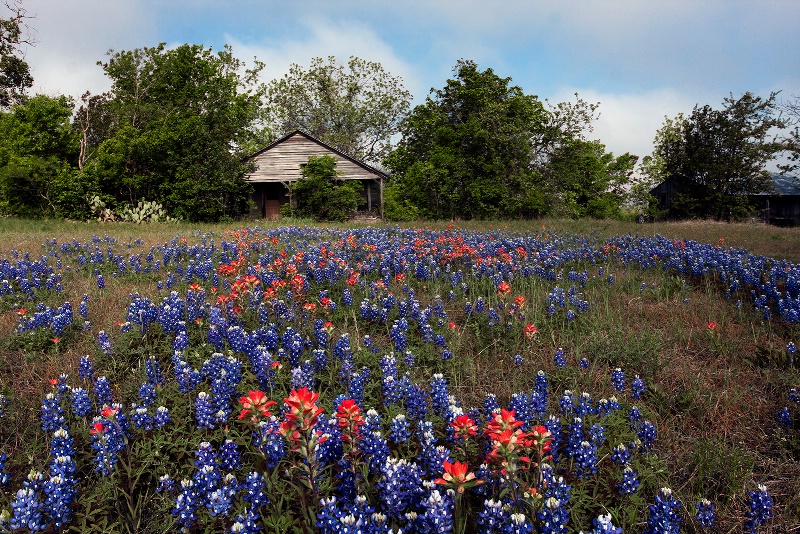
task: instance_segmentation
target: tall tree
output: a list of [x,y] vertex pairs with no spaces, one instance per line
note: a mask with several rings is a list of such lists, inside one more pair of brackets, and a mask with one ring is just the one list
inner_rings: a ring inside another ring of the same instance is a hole
[[269,107],[271,123],[278,134],[286,134],[296,129],[304,131],[350,156],[379,165],[390,152],[392,137],[397,133],[400,121],[408,111],[411,95],[404,87],[401,79],[386,72],[380,64],[353,57],[344,66],[332,55],[325,60],[314,57],[308,70],[294,63],[283,78],[273,81],[269,87]]
[[510,85],[511,79],[499,77],[490,69],[481,71],[473,61],[459,60],[454,69],[455,78],[449,80],[443,89],[433,91],[424,104],[416,106],[401,126],[403,138],[387,163],[395,175],[395,190],[401,202],[407,201],[421,209],[423,215],[435,218],[492,218],[536,215],[545,209],[545,202],[535,185],[538,175],[531,170],[531,137],[534,130],[544,124],[546,116],[543,106],[535,97],[525,95],[520,87]]
[[[94,156],[85,162],[83,172],[94,179],[107,200],[133,203],[140,199],[155,200],[161,203],[170,215],[189,220],[213,220],[246,212],[249,187],[244,178],[247,168],[241,147],[247,147],[261,135],[258,126],[266,89],[257,79],[263,66],[257,62],[254,68],[245,70],[228,47],[217,53],[198,45],[183,45],[169,50],[162,44],[156,47],[109,53],[108,61],[99,63],[113,84],[109,95],[94,101],[87,98],[76,120],[83,137],[85,150],[94,149]],[[108,136],[97,146],[98,136]]]
[[22,57],[22,46],[33,44],[25,22],[28,16],[22,4],[17,0],[11,2],[5,1],[4,5],[8,14],[0,19],[0,108],[7,108],[20,101],[26,90],[32,86],[33,80],[29,67]]
[[[732,97],[724,98],[722,110],[715,110],[711,106],[695,107],[690,116],[676,125],[664,125],[671,130],[657,139],[654,154],[664,163],[664,172],[678,183],[687,184],[688,192],[683,195],[686,205],[683,210],[686,215],[714,218],[720,220],[736,219],[745,216],[752,208],[751,195],[770,191],[774,185],[765,167],[783,148],[773,134],[773,128],[782,128],[785,122],[775,115],[776,92],[764,99],[747,92],[737,100]],[[697,198],[697,191],[702,191],[703,198]]]
[[552,204],[551,213],[561,216],[573,217],[618,218],[622,216],[622,206],[626,199],[626,187],[630,182],[638,157],[627,153],[617,158],[605,150],[605,146],[598,141],[573,140],[562,144],[552,155],[548,163],[549,179],[547,183]]
[[779,166],[779,170],[785,175],[792,176],[796,179],[800,178],[797,173],[800,171],[800,95],[793,95],[791,99],[781,103],[780,108],[783,115],[786,121],[786,125],[790,128],[788,135],[783,139],[784,151],[787,157],[786,161]]
[[81,190],[76,198],[72,193],[81,187],[75,183],[74,168],[78,153],[78,138],[70,123],[73,103],[69,97],[51,97],[44,95],[36,95],[0,114],[0,206],[0,210],[5,214],[30,217],[51,216],[76,216],[72,209],[74,202],[86,204]]

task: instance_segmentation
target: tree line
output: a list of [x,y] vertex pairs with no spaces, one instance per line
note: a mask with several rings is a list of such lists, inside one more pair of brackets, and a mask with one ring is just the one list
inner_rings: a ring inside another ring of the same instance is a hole
[[[110,51],[106,60],[97,62],[110,81],[110,90],[97,96],[86,92],[77,103],[67,96],[27,95],[33,81],[19,50],[27,42],[23,30],[25,12],[20,10],[0,22],[0,214],[29,217],[48,216],[88,220],[101,208],[119,213],[141,201],[157,202],[169,216],[191,221],[216,221],[249,213],[248,155],[284,134],[298,128],[351,156],[388,171],[390,177],[385,192],[385,214],[389,219],[530,218],[545,216],[618,218],[637,211],[658,212],[649,189],[664,179],[677,176],[703,190],[703,198],[693,198],[691,190],[677,201],[682,215],[727,218],[747,213],[747,193],[767,191],[771,184],[764,165],[782,151],[791,154],[784,170],[796,173],[798,160],[797,100],[780,115],[775,93],[764,99],[748,93],[738,99],[725,98],[722,110],[697,106],[690,115],[668,119],[656,135],[654,153],[641,161],[633,154],[615,155],[591,135],[599,104],[580,99],[553,104],[526,93],[509,79],[466,59],[458,62],[442,88],[432,90],[425,102],[410,109],[411,96],[400,79],[386,72],[380,64],[352,57],[345,64],[333,57],[313,59],[307,69],[296,64],[280,79],[262,83],[264,64],[244,65],[227,46],[220,51],[189,43],[168,50],[164,44],[127,51]],[[792,125],[796,129],[778,139],[774,131]]]

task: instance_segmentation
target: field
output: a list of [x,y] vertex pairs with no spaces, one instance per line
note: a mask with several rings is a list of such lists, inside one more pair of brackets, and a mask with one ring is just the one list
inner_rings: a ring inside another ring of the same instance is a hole
[[136,225],[0,220],[0,415],[0,526],[0,531],[151,532],[505,532],[670,532],[741,532],[800,532],[800,373],[794,353],[800,326],[800,231],[756,225],[701,222],[639,225],[604,221],[453,222],[414,227],[274,225]]

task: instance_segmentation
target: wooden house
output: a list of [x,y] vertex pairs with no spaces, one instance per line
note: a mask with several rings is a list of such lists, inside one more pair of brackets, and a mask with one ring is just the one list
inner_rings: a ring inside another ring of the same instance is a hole
[[759,215],[764,222],[779,226],[800,226],[800,182],[795,178],[783,175],[773,174],[772,178],[775,185],[775,191],[757,195],[753,197],[759,210]]
[[255,205],[255,211],[250,215],[268,218],[278,218],[281,204],[291,202],[288,185],[302,177],[301,171],[310,156],[330,155],[336,159],[337,180],[360,180],[364,185],[359,211],[378,214],[383,217],[383,189],[385,173],[349,156],[302,131],[297,130],[277,140],[251,155],[248,159],[254,164],[254,169],[246,175],[246,180],[255,188],[251,197]]
[[[770,224],[782,226],[800,226],[800,182],[794,178],[772,173],[771,177],[774,184],[773,191],[749,195],[754,211],[751,216]],[[674,217],[673,202],[679,193],[695,199],[704,199],[707,195],[704,187],[691,181],[677,177],[671,177],[652,189],[650,193],[657,199],[660,209],[665,210],[669,213],[668,217]]]

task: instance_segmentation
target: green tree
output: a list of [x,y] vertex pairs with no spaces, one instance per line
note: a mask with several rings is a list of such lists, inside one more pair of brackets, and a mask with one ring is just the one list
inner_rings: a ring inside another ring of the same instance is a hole
[[549,197],[552,202],[551,212],[557,215],[571,217],[620,218],[622,214],[622,206],[627,197],[626,188],[630,182],[638,157],[627,153],[617,158],[605,150],[605,145],[597,141],[586,141],[574,138],[569,142],[564,142],[555,150],[547,164]]
[[29,217],[58,216],[82,218],[86,185],[81,182],[75,171],[79,147],[77,135],[70,123],[73,106],[72,100],[66,96],[52,97],[44,95],[37,95],[15,105],[8,112],[0,113],[0,192],[2,199],[0,210],[6,214]]
[[538,215],[546,209],[546,201],[537,185],[539,175],[531,170],[531,134],[546,122],[546,113],[541,103],[534,97],[525,95],[519,86],[510,86],[511,78],[500,78],[490,68],[482,72],[473,61],[459,60],[454,69],[455,78],[449,80],[443,89],[433,91],[424,104],[417,106],[401,125],[402,140],[386,163],[394,173],[393,178],[400,202],[406,201],[420,209],[423,216],[439,219],[472,218],[523,217]]
[[794,95],[791,99],[780,104],[781,111],[785,118],[787,127],[789,127],[789,133],[783,140],[783,147],[787,157],[785,161],[778,167],[781,172],[788,176],[793,176],[797,181],[800,168],[800,95]]
[[663,172],[685,188],[672,204],[679,215],[715,218],[719,220],[739,219],[747,215],[752,209],[751,195],[771,191],[773,187],[771,178],[765,167],[784,147],[773,135],[772,128],[783,128],[784,122],[775,115],[776,92],[764,99],[748,92],[738,99],[731,97],[724,99],[722,110],[716,110],[707,105],[695,108],[689,117],[675,123],[665,125],[666,131],[656,138],[654,153],[664,164]]
[[348,180],[339,180],[337,171],[335,158],[329,155],[310,156],[308,161],[302,168],[302,178],[290,185],[292,196],[296,205],[295,213],[300,216],[312,218],[319,221],[345,221],[355,212],[361,200],[361,193],[363,186],[360,181]]
[[280,135],[300,129],[348,155],[377,165],[390,153],[392,137],[397,133],[400,121],[408,111],[411,95],[404,87],[401,79],[386,72],[380,64],[351,57],[345,67],[332,56],[326,60],[314,57],[308,70],[294,63],[283,78],[273,81],[269,87],[269,102],[270,122]]
[[33,80],[29,67],[22,57],[21,48],[25,45],[31,45],[32,41],[27,32],[25,22],[28,17],[24,8],[19,1],[5,2],[5,8],[9,12],[7,16],[0,18],[0,108],[7,108],[21,101],[25,91],[32,86]]
[[186,44],[170,50],[162,44],[156,47],[109,53],[109,61],[99,64],[113,83],[109,95],[97,101],[86,100],[76,122],[82,134],[86,160],[82,171],[98,184],[105,200],[132,203],[142,199],[160,202],[171,216],[193,221],[210,221],[247,212],[249,185],[243,180],[248,167],[242,158],[253,145],[253,140],[262,138],[262,102],[267,88],[257,81],[263,65],[257,62],[252,69],[245,69],[228,47],[215,54],[209,48]]

